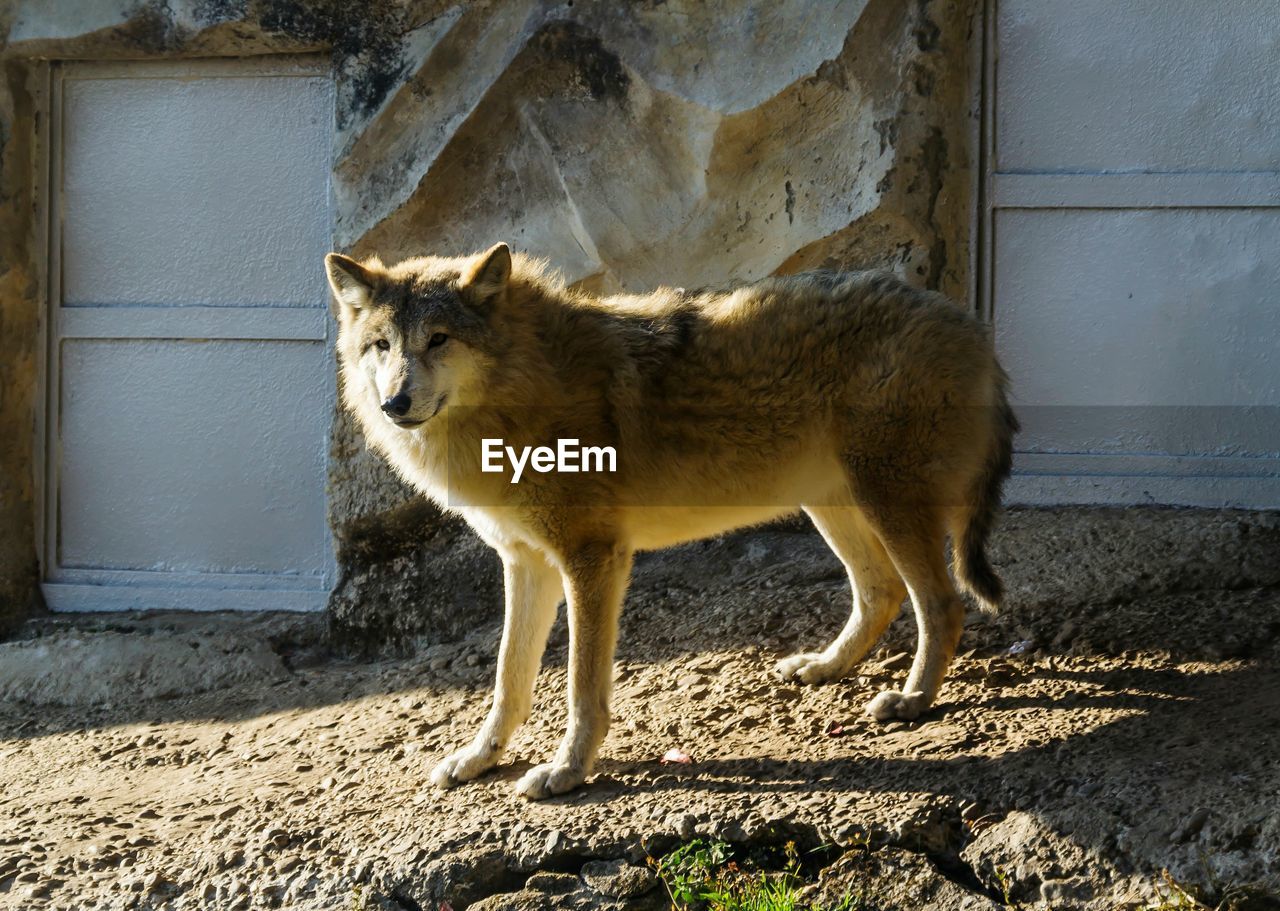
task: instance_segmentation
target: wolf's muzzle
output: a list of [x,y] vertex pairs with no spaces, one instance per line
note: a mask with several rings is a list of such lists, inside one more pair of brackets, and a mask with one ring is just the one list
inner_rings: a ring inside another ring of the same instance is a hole
[[407,414],[411,406],[412,402],[410,397],[403,393],[399,393],[381,402],[381,409],[384,413],[393,418],[402,417]]

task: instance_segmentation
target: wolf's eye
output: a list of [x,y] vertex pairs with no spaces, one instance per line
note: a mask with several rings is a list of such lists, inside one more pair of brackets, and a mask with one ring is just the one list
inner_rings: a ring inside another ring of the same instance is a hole
[[385,351],[389,350],[390,346],[389,342],[385,339],[379,339],[374,342],[374,346],[381,351]]
[[430,337],[428,344],[428,349],[435,348],[443,344],[448,340],[448,336],[443,333],[435,333]]

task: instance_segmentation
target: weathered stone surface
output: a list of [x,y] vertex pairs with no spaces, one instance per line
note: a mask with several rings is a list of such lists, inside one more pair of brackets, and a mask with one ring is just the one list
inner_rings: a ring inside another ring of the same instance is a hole
[[110,703],[127,694],[150,699],[190,695],[248,681],[282,679],[287,673],[280,658],[265,641],[229,636],[180,635],[171,633],[133,634],[101,631],[90,634],[58,633],[37,639],[0,644],[0,699],[18,701],[34,705],[87,705]]
[[669,901],[655,874],[647,868],[630,865],[624,860],[590,861],[582,865],[579,877],[563,874],[538,873],[530,877],[521,890],[492,895],[471,905],[472,911],[562,911],[567,908],[576,911],[656,911],[670,907]]
[[982,832],[963,852],[963,857],[985,882],[1003,884],[1009,900],[1026,903],[1044,901],[1052,908],[1086,906],[1096,893],[1110,892],[1108,865],[1091,856],[1091,852],[1072,839],[1060,835],[1033,814],[1015,811]]
[[983,892],[984,886],[976,880],[965,887],[947,878],[922,854],[896,849],[887,849],[876,852],[850,851],[822,872],[815,894],[817,907],[834,908],[848,895],[860,900],[854,907],[885,909],[930,909],[934,911],[994,911],[1002,905]]
[[[428,250],[473,250],[501,237],[562,267],[569,278],[599,289],[643,289],[661,283],[693,285],[823,265],[885,265],[961,296],[967,283],[968,64],[971,3],[930,3],[911,8],[895,3],[844,0],[819,7],[804,3],[690,3],[469,8],[438,38],[419,69],[440,91],[425,91],[411,76],[337,164],[341,242],[392,258]],[[469,75],[462,86],[453,62],[464,45]]]
[[[26,617],[41,609],[34,547],[36,514],[33,453],[36,406],[38,329],[40,320],[38,276],[33,259],[35,232],[30,186],[34,163],[30,125],[33,121],[33,103],[23,73],[9,68],[0,82],[0,638],[10,632]],[[4,10],[0,8],[0,36],[8,24]]]
[[342,574],[330,601],[329,615],[332,646],[345,653],[410,652],[420,645],[454,640],[499,616],[503,605],[501,564],[494,552],[477,538],[460,520],[445,518],[425,500],[415,497],[396,510],[353,524],[339,551]]
[[655,889],[658,885],[658,880],[652,871],[645,867],[633,866],[621,860],[589,862],[582,867],[580,874],[584,882],[594,891],[602,895],[618,898],[628,898],[643,895]]

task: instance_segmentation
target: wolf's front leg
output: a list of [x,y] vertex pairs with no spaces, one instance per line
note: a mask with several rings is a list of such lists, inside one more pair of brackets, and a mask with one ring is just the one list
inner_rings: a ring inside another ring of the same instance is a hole
[[568,681],[568,729],[553,761],[530,769],[517,784],[517,791],[530,799],[540,799],[569,791],[580,785],[591,771],[598,749],[609,727],[613,659],[621,606],[630,573],[632,556],[630,551],[613,544],[595,544],[579,548],[566,560],[565,578],[570,634]]
[[533,687],[547,639],[563,591],[560,574],[538,553],[528,548],[521,547],[504,554],[505,619],[498,659],[494,699],[489,714],[472,742],[448,756],[434,770],[431,777],[437,787],[447,788],[476,777],[499,762],[512,732],[527,718],[531,707]]

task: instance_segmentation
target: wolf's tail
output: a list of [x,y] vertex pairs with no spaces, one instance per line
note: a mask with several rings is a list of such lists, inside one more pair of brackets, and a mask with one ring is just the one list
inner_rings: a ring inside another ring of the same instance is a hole
[[965,522],[953,539],[953,569],[962,588],[977,599],[983,610],[993,611],[998,608],[1004,593],[1004,585],[987,559],[986,546],[1000,509],[1002,488],[1012,469],[1012,439],[1021,427],[1008,401],[1006,376],[1001,369],[997,377],[990,447],[983,468],[976,478],[970,495],[969,510]]

